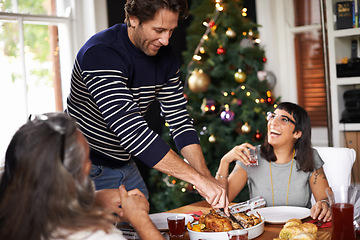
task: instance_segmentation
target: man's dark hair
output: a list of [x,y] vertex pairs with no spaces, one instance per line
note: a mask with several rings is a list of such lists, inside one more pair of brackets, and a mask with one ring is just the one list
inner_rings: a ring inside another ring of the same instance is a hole
[[183,19],[187,18],[188,14],[188,7],[187,0],[127,0],[125,7],[125,21],[130,28],[130,21],[129,17],[134,16],[138,18],[141,23],[152,20],[159,9],[165,9],[169,10],[173,12],[179,12],[179,19]]

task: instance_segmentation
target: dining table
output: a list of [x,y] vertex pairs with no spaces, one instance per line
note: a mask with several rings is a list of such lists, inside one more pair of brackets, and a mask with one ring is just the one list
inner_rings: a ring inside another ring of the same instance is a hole
[[[187,213],[187,214],[200,211],[204,214],[206,214],[210,212],[211,206],[205,201],[200,201],[198,202],[197,202],[180,207],[167,211],[167,213]],[[273,240],[273,239],[278,237],[281,229],[283,228],[283,224],[273,224],[265,222],[264,228],[264,232],[259,236],[254,239],[259,240]],[[331,240],[331,227],[322,227],[318,229],[317,234],[317,240]],[[190,240],[189,236],[188,231],[186,231],[183,237],[174,239],[175,240]],[[311,220],[310,216],[309,218],[303,219],[303,223]],[[360,235],[359,237],[358,235],[356,239],[360,239]]]

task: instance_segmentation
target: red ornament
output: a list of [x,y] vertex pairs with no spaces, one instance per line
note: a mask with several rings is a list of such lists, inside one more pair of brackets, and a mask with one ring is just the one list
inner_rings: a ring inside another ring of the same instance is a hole
[[267,61],[266,57],[263,57],[262,60],[264,63]]
[[188,97],[186,93],[183,93],[184,98],[187,100],[188,100]]
[[274,99],[272,97],[268,97],[266,100],[267,103],[271,105],[274,104]]
[[220,55],[221,55],[225,54],[226,50],[222,47],[219,47],[217,50],[217,54]]
[[262,139],[263,135],[257,130],[254,136],[254,140],[259,141]]
[[212,19],[209,23],[209,27],[212,28],[215,24],[215,23]]

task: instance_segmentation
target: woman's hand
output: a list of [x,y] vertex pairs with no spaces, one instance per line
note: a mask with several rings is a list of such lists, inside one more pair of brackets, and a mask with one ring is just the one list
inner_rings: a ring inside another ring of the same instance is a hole
[[[119,194],[119,189],[103,189],[101,190],[97,190],[95,193],[95,203],[96,205],[109,210],[115,213],[119,216],[122,215],[122,209],[118,207],[121,205],[121,200]],[[136,196],[144,198],[146,201],[146,198],[144,194],[138,189],[133,189],[129,191],[126,193],[130,196]]]
[[328,202],[324,201],[318,201],[312,206],[311,211],[311,217],[314,219],[322,220],[323,222],[327,222],[331,221],[332,217],[331,210],[328,204]]
[[119,214],[120,217],[128,222],[132,223],[137,221],[137,218],[143,215],[147,215],[149,211],[149,203],[143,194],[137,194],[133,192],[129,191],[129,192],[125,190],[125,186],[121,185],[118,190],[118,197],[120,197],[121,201],[121,210]]
[[234,161],[240,160],[244,165],[249,166],[250,164],[250,153],[249,148],[253,149],[257,149],[254,146],[248,143],[243,143],[245,144],[238,145],[236,146],[226,154],[225,154],[221,160],[221,162],[223,162],[229,164]]

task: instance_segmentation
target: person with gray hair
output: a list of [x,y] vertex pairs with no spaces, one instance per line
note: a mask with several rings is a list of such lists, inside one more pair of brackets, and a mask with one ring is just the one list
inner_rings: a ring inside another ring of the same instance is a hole
[[[55,239],[102,239],[106,240],[125,239],[121,231],[115,228],[114,223],[118,220],[113,213],[114,208],[121,220],[130,222],[142,239],[163,239],[162,235],[152,223],[148,214],[149,204],[144,195],[139,190],[127,191],[123,185],[119,186],[116,206],[110,206],[106,208],[97,205],[95,189],[93,182],[88,175],[92,165],[89,159],[89,147],[87,141],[78,129],[75,121],[64,113],[57,112],[36,116],[23,125],[14,135],[6,151],[4,172],[1,178],[0,187],[0,239],[50,240]],[[118,208],[120,203],[123,208]]]
[[[90,143],[92,167],[90,175],[95,182],[96,189],[116,189],[120,184],[124,184],[129,189],[138,188],[148,197],[148,190],[133,159],[138,159],[150,167],[193,184],[198,192],[215,208],[227,208],[229,202],[225,193],[224,185],[215,179],[207,168],[196,130],[186,108],[187,102],[183,93],[183,85],[180,79],[179,60],[175,52],[169,44],[169,39],[177,26],[179,20],[187,17],[188,6],[186,0],[127,0],[125,5],[126,23],[122,24],[117,24],[91,37],[82,47],[76,57],[72,73],[70,94],[68,98],[66,112],[78,122],[80,129]],[[177,153],[156,133],[149,126],[145,119],[149,107],[155,102],[159,102],[161,113],[169,127],[170,133],[179,152]]]

